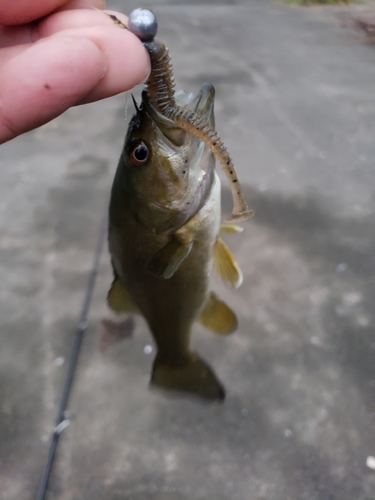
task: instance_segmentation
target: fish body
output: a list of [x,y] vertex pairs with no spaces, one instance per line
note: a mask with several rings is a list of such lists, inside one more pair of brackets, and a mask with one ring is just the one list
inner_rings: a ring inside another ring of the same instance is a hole
[[[205,326],[220,334],[232,333],[237,327],[236,315],[209,290],[209,275],[216,257],[216,269],[221,268],[220,274],[239,285],[240,272],[228,249],[219,237],[221,213],[220,181],[215,171],[215,158],[209,148],[198,138],[187,133],[155,109],[144,91],[141,105],[131,121],[112,187],[109,211],[109,246],[115,278],[108,295],[108,304],[115,311],[141,314],[147,322],[157,347],[150,384],[167,389],[188,392],[207,399],[223,399],[225,395],[224,387],[206,362],[189,348],[192,326],[197,319]],[[197,96],[180,91],[175,96],[178,106],[194,112],[214,128],[214,88],[206,83]]]

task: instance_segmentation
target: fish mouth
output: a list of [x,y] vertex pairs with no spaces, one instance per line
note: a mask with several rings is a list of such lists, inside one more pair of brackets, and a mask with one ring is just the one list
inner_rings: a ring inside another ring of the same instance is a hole
[[[149,201],[149,205],[167,215],[167,222],[164,229],[166,233],[177,229],[190,220],[202,207],[208,198],[210,194],[214,179],[214,174],[215,159],[213,154],[207,146],[201,141],[191,135],[192,146],[195,151],[189,160],[187,184],[185,192],[178,198],[167,202],[162,202],[154,199]],[[166,117],[156,110],[154,106],[150,103],[147,94],[143,92],[142,97],[142,106],[149,117],[167,140],[171,142],[174,146],[181,147],[189,141],[190,135],[180,128],[170,119]],[[183,92],[187,100],[186,107],[195,107],[203,106],[202,112],[212,114],[212,101],[209,107],[206,99],[202,99],[203,90],[196,96]],[[211,102],[213,98],[212,86],[204,91],[209,93]]]
[[210,192],[212,186],[214,175],[214,169],[210,169],[206,171],[201,170],[201,178],[196,188],[193,196],[185,195],[179,199],[173,201],[168,204],[164,204],[153,201],[150,202],[151,205],[167,212],[181,211],[187,213],[194,212],[193,215],[200,209],[206,200]]
[[159,203],[155,201],[150,202],[150,205],[166,215],[165,225],[162,231],[165,234],[169,234],[180,228],[195,216],[203,206],[210,194],[214,179],[214,169],[210,169],[209,171],[203,173],[202,178],[196,188],[194,194],[194,196],[189,199],[185,196],[178,200],[174,201],[167,205]]

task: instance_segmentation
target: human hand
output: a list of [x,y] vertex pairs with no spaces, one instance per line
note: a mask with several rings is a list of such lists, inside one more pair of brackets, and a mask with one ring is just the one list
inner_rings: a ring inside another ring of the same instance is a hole
[[[26,0],[1,0],[0,8],[0,144],[51,120],[72,106],[91,102],[108,97],[127,90],[146,79],[150,70],[150,66],[148,54],[137,37],[128,31],[119,27],[102,11],[86,9],[80,7],[100,7],[101,0],[40,0],[33,2]],[[126,17],[119,13],[112,12],[122,21],[126,23]]]

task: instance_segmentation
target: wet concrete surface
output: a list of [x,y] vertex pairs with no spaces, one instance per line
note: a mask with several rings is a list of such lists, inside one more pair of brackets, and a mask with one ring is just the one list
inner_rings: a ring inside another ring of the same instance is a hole
[[[160,2],[154,9],[159,21],[159,37],[170,47],[178,86],[195,92],[205,80],[215,84],[217,128],[234,159],[249,204],[257,210],[254,219],[246,223],[245,232],[226,238],[244,272],[244,283],[238,291],[228,290],[214,278],[213,288],[239,313],[239,330],[229,338],[219,338],[197,326],[192,339],[194,347],[210,362],[227,388],[227,398],[222,405],[181,398],[172,398],[149,390],[148,385],[154,350],[145,322],[138,318],[132,337],[101,351],[101,320],[111,316],[104,302],[111,278],[108,252],[103,253],[73,391],[69,404],[70,425],[63,431],[47,496],[48,500],[207,500],[375,500],[375,471],[365,464],[369,456],[375,456],[375,314],[374,310],[375,224],[375,47],[360,40],[350,27],[341,27],[337,12],[349,13],[352,8],[290,8],[260,0],[245,2],[215,2],[188,7],[185,2]],[[2,346],[0,358],[0,498],[6,500],[33,500],[43,471],[75,329],[78,322],[102,217],[105,213],[110,187],[125,132],[123,95],[93,105],[72,109],[56,120],[1,147],[0,160],[0,315]],[[230,212],[231,200],[225,179],[223,183],[223,211]],[[136,4],[117,1],[109,5],[128,13]]]

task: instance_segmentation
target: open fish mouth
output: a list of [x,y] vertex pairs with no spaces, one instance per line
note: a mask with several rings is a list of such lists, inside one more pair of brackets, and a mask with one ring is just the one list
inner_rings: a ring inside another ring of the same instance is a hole
[[149,101],[147,94],[145,92],[142,96],[142,104],[149,117],[154,123],[167,142],[176,147],[183,147],[187,142],[192,141],[190,148],[195,150],[193,156],[188,159],[188,163],[184,169],[188,170],[188,175],[186,188],[180,197],[174,199],[169,202],[159,202],[154,200],[149,204],[168,213],[179,211],[187,215],[187,219],[192,216],[202,207],[210,192],[214,176],[215,159],[209,148],[203,142],[187,133],[179,127],[171,120],[160,113]]
[[201,172],[200,179],[195,189],[193,196],[189,195],[190,196],[184,195],[179,199],[167,204],[158,203],[157,201],[152,201],[150,204],[155,207],[168,213],[179,211],[182,215],[186,215],[183,219],[185,223],[197,213],[205,202],[210,193],[214,177],[214,169],[212,168]]

